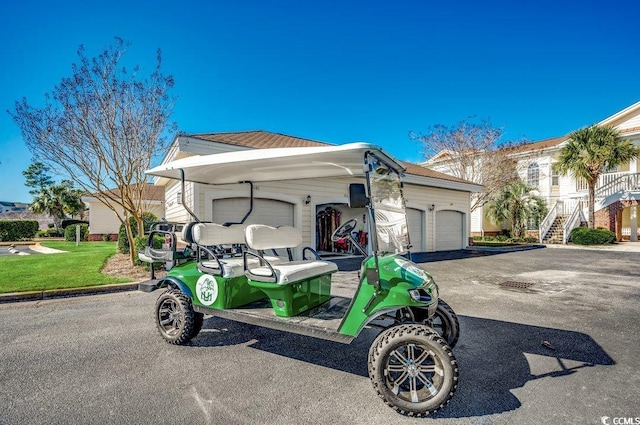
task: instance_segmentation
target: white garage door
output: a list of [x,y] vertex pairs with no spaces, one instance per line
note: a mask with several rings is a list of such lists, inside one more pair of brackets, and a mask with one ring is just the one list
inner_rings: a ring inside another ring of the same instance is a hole
[[406,208],[411,245],[412,245],[411,252],[421,252],[425,251],[423,243],[423,239],[424,217],[424,213],[423,211],[411,208]]
[[435,227],[436,225],[436,251],[452,250],[463,249],[463,214],[456,211],[438,211],[436,214]]
[[[264,224],[276,227],[285,225],[294,226],[294,205],[286,202],[268,199],[254,199],[254,204],[252,212],[245,222],[245,224]],[[249,198],[229,198],[223,199],[213,200],[212,212],[212,221],[215,223],[238,222],[242,219],[249,209]]]

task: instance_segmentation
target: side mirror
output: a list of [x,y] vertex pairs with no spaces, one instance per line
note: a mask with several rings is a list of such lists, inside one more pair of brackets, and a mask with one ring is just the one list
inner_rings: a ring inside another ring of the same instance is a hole
[[368,199],[366,195],[365,185],[361,183],[353,183],[349,185],[349,208],[362,208],[368,206]]

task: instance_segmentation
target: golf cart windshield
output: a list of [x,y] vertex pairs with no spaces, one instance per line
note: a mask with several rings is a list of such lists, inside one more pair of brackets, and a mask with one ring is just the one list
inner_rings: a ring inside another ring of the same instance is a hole
[[403,253],[409,250],[410,244],[404,200],[402,192],[401,176],[398,171],[389,166],[374,155],[368,155],[371,170],[369,174],[371,193],[371,200],[373,208],[377,238],[377,252]]

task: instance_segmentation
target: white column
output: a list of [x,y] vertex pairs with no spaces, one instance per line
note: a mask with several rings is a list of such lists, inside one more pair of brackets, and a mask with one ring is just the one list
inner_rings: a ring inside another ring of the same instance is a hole
[[636,173],[639,171],[637,165],[637,160],[638,159],[634,158],[630,160],[629,171],[631,173]]
[[631,206],[630,211],[630,241],[633,242],[637,242],[638,240],[637,234],[638,224],[637,206],[633,205],[635,206]]

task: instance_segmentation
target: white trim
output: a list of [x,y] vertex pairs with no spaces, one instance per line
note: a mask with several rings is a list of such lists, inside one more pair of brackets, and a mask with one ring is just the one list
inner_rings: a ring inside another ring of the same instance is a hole
[[[82,196],[81,200],[86,203],[96,203],[101,202],[100,200],[94,197],[90,196]],[[147,200],[143,199],[142,202],[147,205],[162,205],[166,202],[163,200]],[[115,201],[109,200],[108,199],[109,203],[111,203]],[[120,204],[115,204],[118,205]]]
[[[422,217],[422,221],[421,232],[420,238],[422,242],[422,246],[417,250],[411,252],[424,252],[428,251],[427,242],[427,230],[428,222],[427,218],[429,211],[425,210],[423,206],[416,203],[411,202],[407,202],[405,205],[406,209],[410,208],[411,209],[421,212]],[[409,220],[407,214],[407,225]],[[410,233],[411,231],[410,227],[409,229]]]
[[612,122],[617,120],[617,119],[621,118],[625,115],[634,111],[638,109],[640,109],[640,101],[639,101],[622,110],[607,118],[606,118],[598,123],[596,124],[599,125],[607,125]]
[[424,186],[454,190],[466,192],[478,193],[483,191],[483,186],[479,184],[468,182],[460,182],[436,178],[431,177],[419,176],[406,173],[402,181],[406,184],[412,184],[420,186]]
[[630,242],[637,242],[638,240],[637,230],[638,228],[638,209],[636,205],[632,205],[630,208]]

